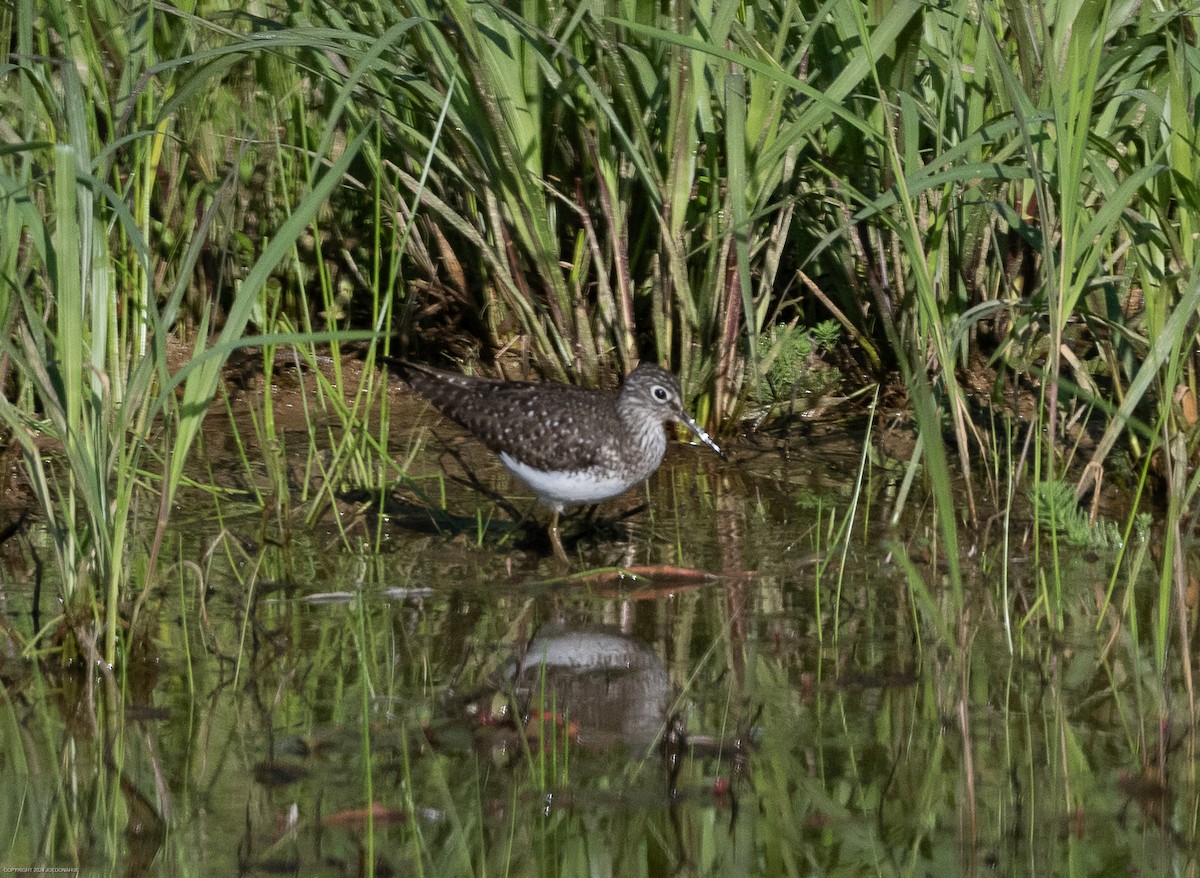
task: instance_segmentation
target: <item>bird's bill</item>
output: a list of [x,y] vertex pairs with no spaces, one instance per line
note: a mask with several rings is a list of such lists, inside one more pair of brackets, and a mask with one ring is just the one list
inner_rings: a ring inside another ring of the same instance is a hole
[[704,444],[714,451],[715,453],[723,459],[727,459],[726,455],[710,436],[689,416],[685,413],[681,413],[680,422]]

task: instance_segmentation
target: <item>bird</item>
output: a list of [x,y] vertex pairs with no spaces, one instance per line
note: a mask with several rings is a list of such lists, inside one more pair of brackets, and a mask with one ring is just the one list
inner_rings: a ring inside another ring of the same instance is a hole
[[514,381],[466,375],[391,357],[386,361],[422,397],[498,455],[501,462],[553,512],[548,532],[555,557],[570,564],[559,535],[559,515],[568,507],[597,503],[617,496],[645,480],[661,465],[667,446],[664,423],[679,422],[723,460],[727,456],[717,444],[684,410],[679,378],[659,365],[642,362],[626,377],[618,394],[550,381]]

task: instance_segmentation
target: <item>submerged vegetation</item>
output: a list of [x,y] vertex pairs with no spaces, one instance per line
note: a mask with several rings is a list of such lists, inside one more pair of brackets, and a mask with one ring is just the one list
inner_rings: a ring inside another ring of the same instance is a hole
[[[812,626],[757,632],[777,648],[768,661],[716,602],[694,618],[730,656],[735,735],[757,684],[774,692],[763,722],[768,733],[797,721],[785,694],[813,684],[788,662],[833,662],[849,612],[912,626],[902,660],[937,666],[889,734],[912,747],[914,715],[969,731],[968,696],[1022,714],[1025,763],[1053,762],[1066,846],[1076,856],[1074,815],[1096,786],[1063,692],[1113,696],[1137,785],[1163,793],[1157,818],[1185,852],[1197,842],[1195,703],[1197,359],[1200,59],[1194,11],[1145,3],[890,2],[602,3],[575,2],[151,3],[14,0],[0,9],[6,51],[0,94],[0,456],[7,463],[0,580],[11,602],[23,558],[35,569],[31,618],[3,621],[4,657],[37,660],[32,677],[3,674],[5,738],[54,763],[48,712],[18,736],[14,693],[41,705],[60,674],[84,680],[84,714],[116,710],[91,688],[99,681],[113,700],[144,650],[212,648],[209,622],[159,628],[168,594],[184,614],[207,612],[189,595],[219,566],[249,590],[236,643],[212,651],[240,663],[246,644],[287,621],[261,619],[256,589],[298,578],[293,535],[331,523],[348,555],[387,544],[382,510],[399,481],[430,507],[444,506],[444,486],[408,472],[416,447],[398,454],[381,355],[449,356],[472,367],[601,384],[648,358],[677,370],[698,421],[731,434],[844,415],[865,445],[851,495],[812,499],[795,479],[792,508],[814,513],[801,542],[817,557]],[[855,772],[809,761],[768,738],[756,787],[813,823],[769,828],[758,866],[771,875],[819,868],[794,859],[787,842],[811,842],[838,809],[899,809],[885,791],[793,785],[784,776],[854,784]],[[362,605],[341,634],[320,626],[321,642],[352,636],[362,676],[335,699],[341,719],[358,697],[367,755],[374,707],[400,648],[419,653],[418,621],[398,639]],[[1074,644],[1071,681],[1052,680],[1053,718],[1037,729],[1028,666],[1021,664],[1011,691],[971,646],[985,628],[1014,663],[1057,662],[1063,639]],[[425,842],[453,835],[464,868],[504,871],[471,830],[486,822],[483,803],[436,833],[408,832],[412,862],[430,873],[447,862]],[[110,847],[75,836],[67,798],[41,800],[27,855]],[[840,580],[868,538],[904,578],[883,606]],[[213,508],[219,540],[185,559],[176,517],[182,496]],[[273,399],[284,374],[304,382],[301,436],[284,428]],[[949,770],[908,780],[910,816],[948,797]],[[124,788],[95,792],[107,831],[144,806]],[[1067,588],[1066,572],[1082,544],[1105,566],[1092,590]],[[574,865],[592,855],[551,832],[532,840],[513,829],[509,850],[543,844]],[[252,549],[233,539],[227,518],[248,506],[257,515]],[[896,481],[880,491],[879,438],[900,431],[909,441],[887,444]],[[445,670],[408,688],[433,699],[456,680]],[[743,588],[737,551],[709,559]],[[970,756],[963,748],[970,821],[979,821]],[[332,685],[344,653],[330,645],[320,685]],[[51,617],[40,617],[43,579],[61,599]],[[717,482],[692,487],[727,515]],[[681,528],[673,561],[698,566]],[[1183,752],[1189,767],[1169,785],[1167,763]],[[788,645],[791,635],[815,640],[815,654]],[[446,790],[445,765],[421,782]],[[214,473],[212,443],[233,454]],[[920,847],[920,825],[895,849]],[[216,441],[204,426],[228,412]],[[720,828],[690,826],[711,845]],[[878,849],[856,849],[882,873]],[[101,742],[92,769],[113,758]]]

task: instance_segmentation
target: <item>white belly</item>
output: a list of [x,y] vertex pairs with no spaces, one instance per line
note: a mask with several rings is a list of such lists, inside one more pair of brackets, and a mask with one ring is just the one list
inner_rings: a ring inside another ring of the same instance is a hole
[[557,511],[569,506],[597,503],[623,493],[631,484],[625,479],[611,477],[597,476],[587,472],[568,473],[548,473],[534,469],[517,461],[503,451],[498,456],[508,470],[533,490],[543,504]]

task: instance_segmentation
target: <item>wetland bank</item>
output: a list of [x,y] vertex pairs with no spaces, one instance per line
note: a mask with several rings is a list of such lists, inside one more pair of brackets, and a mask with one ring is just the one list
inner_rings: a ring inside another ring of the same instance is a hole
[[[6,7],[0,162],[0,489],[0,864],[9,870],[103,875],[350,874],[714,875],[1197,874],[1199,813],[1194,682],[1197,315],[1194,155],[1199,57],[1190,15],[1141,3],[1018,6],[1000,3],[531,4],[386,2],[353,5],[50,3]],[[392,356],[488,376],[613,387],[642,360],[678,374],[685,408],[731,455],[727,462],[675,441],[650,481],[565,524],[567,565],[549,555],[544,513],[489,455],[385,375]]]
[[[1192,736],[1182,670],[1161,678],[1117,611],[1102,608],[1115,564],[1123,571],[1111,602],[1137,618],[1153,569],[1145,533],[1127,551],[1062,551],[1056,573],[1067,611],[1057,629],[1035,621],[1049,565],[1030,543],[1028,522],[1007,545],[976,543],[964,550],[964,613],[937,564],[919,561],[919,588],[895,555],[930,556],[938,536],[918,514],[890,527],[886,518],[904,469],[865,459],[851,424],[809,425],[806,436],[733,438],[727,463],[677,443],[648,485],[565,525],[578,568],[567,572],[552,556],[538,522],[519,527],[453,467],[469,466],[484,488],[511,493],[513,482],[497,461],[407,391],[393,390],[394,448],[409,473],[380,506],[347,496],[334,512],[307,522],[298,495],[254,500],[272,465],[228,452],[263,403],[254,392],[207,426],[195,473],[223,472],[221,496],[185,491],[164,540],[163,574],[136,598],[125,661],[111,672],[57,669],[54,660],[6,660],[6,758],[10,765],[8,862],[78,863],[85,874],[356,873],[371,850],[377,874],[567,873],[600,867],[609,874],[785,874],[791,871],[1027,874],[1063,868],[1099,875],[1133,862],[1162,873],[1192,861],[1195,852],[1169,816],[1192,793],[1172,785],[1170,767],[1187,761]],[[312,374],[283,375],[273,388],[278,465],[292,473],[304,471],[310,421],[289,421]],[[6,568],[5,605],[14,634],[29,625],[34,572]],[[43,528],[29,530],[27,560],[51,551]],[[149,516],[134,529],[140,542],[154,533]]]

